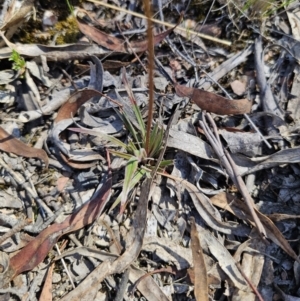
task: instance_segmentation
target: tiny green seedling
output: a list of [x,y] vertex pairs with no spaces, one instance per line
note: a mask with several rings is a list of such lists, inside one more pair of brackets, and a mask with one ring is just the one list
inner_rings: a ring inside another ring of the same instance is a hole
[[15,50],[13,48],[11,56],[9,57],[9,61],[11,61],[13,62],[12,67],[12,69],[18,72],[22,75],[25,72],[26,62],[22,56]]
[[74,15],[74,7],[70,4],[69,0],[66,0],[67,5],[72,15],[73,13]]

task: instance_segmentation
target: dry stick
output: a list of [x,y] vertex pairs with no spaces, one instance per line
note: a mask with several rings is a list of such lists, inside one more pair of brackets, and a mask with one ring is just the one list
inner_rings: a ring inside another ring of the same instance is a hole
[[203,122],[201,121],[199,121],[199,123],[205,134],[205,135],[210,142],[215,152],[219,158],[222,164],[225,168],[230,178],[232,178],[234,183],[234,174],[231,166],[226,158],[222,147],[219,147],[220,144],[218,139],[213,135],[204,118]]
[[99,220],[99,223],[103,225],[106,229],[111,239],[114,243],[116,247],[118,255],[120,255],[122,252],[123,248],[122,246],[116,237],[113,231],[106,221],[104,220]]
[[33,224],[28,225],[24,227],[24,230],[31,233],[38,234],[48,227],[64,210],[64,208],[62,205],[53,215],[49,217],[45,220],[43,222],[41,225]]
[[8,232],[1,236],[0,241],[0,245],[6,240],[16,233],[20,232],[25,226],[30,224],[33,221],[30,219],[26,219],[21,221],[17,224],[11,229]]
[[[188,31],[189,33],[208,40],[219,43],[229,46],[233,44],[230,41],[224,40],[219,39],[211,36],[190,30],[187,29],[182,27],[177,27],[177,29],[185,32]],[[147,19],[148,18],[144,15],[131,11],[115,6],[110,4],[95,0],[87,0],[87,1],[98,4],[102,6],[110,8],[119,11],[124,12],[143,19]],[[151,22],[158,24],[164,25],[171,28],[175,25],[167,22],[163,22],[159,20],[152,18],[150,18]]]
[[232,168],[236,178],[237,186],[245,201],[248,206],[251,215],[258,229],[258,230],[263,237],[264,238],[266,238],[266,232],[254,209],[254,202],[242,178],[239,173],[236,165],[229,153],[225,148],[224,150],[225,154]]
[[[74,289],[76,288],[72,279],[72,277],[69,271],[64,259],[62,258],[60,259],[62,263],[67,274],[73,288]],[[59,248],[57,244],[55,244],[56,249],[59,255],[61,255],[60,249]]]
[[253,291],[254,293],[257,297],[259,301],[264,301],[263,297],[261,295],[250,279],[249,279],[242,269],[239,263],[236,263],[236,266],[246,281]]
[[[114,300],[117,301],[121,301],[124,299],[124,295],[126,291],[127,285],[129,280],[130,268],[127,268],[123,274]],[[110,237],[113,241],[114,242],[117,249],[117,255],[118,253],[119,257],[123,250],[123,248],[122,246],[116,237],[113,231],[106,221],[104,220],[99,220],[99,223],[103,225],[107,230]]]
[[39,206],[45,210],[49,217],[53,215],[53,213],[49,207],[39,198],[31,188],[26,185],[25,184],[22,178],[14,171],[0,158],[0,166],[2,166],[13,178],[17,183],[19,185],[26,190],[26,191],[36,202]]
[[[265,239],[266,237],[266,232],[254,209],[254,202],[248,191],[246,186],[242,178],[239,174],[236,166],[229,153],[223,146],[221,142],[218,134],[216,125],[214,121],[209,113],[203,113],[203,122],[200,122],[200,124],[205,133],[206,136],[210,142],[213,148],[219,157],[230,177],[239,190],[243,197],[247,205],[251,215],[261,236]],[[214,136],[211,130],[208,126],[206,122],[206,115],[214,131]]]

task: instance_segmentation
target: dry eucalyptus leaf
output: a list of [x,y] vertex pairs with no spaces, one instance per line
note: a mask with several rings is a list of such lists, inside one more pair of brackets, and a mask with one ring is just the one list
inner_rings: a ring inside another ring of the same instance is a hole
[[204,257],[198,234],[195,223],[194,217],[190,218],[191,226],[191,247],[193,256],[194,276],[194,283],[195,287],[194,291],[195,295],[197,301],[209,301],[208,286],[207,271],[206,269]]
[[0,35],[5,42],[8,47],[0,48],[0,59],[9,58],[12,53],[12,49],[13,49],[23,56],[34,57],[39,57],[43,56],[47,58],[47,60],[54,61],[62,61],[69,60],[90,58],[91,55],[95,55],[99,56],[107,53],[107,51],[97,45],[93,44],[80,43],[63,45],[54,46],[50,46],[38,44],[14,44],[9,41],[4,35],[5,34],[0,30]]
[[177,95],[183,97],[188,97],[203,110],[213,113],[221,115],[225,115],[250,113],[252,105],[252,102],[247,99],[233,100],[227,99],[214,93],[195,88],[193,88],[176,84],[175,89]]
[[241,290],[246,291],[249,289],[247,283],[244,278],[241,274],[236,266],[235,261],[229,252],[212,233],[206,230],[202,230],[201,233],[205,239],[207,243],[209,249],[213,256],[217,259],[219,264],[222,269],[230,279],[235,287],[239,288]]

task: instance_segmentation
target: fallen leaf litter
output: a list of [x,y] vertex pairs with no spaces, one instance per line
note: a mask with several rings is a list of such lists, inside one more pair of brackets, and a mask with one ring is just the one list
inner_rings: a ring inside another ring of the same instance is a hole
[[[298,256],[299,182],[299,77],[299,62],[296,41],[300,35],[295,24],[299,13],[291,3],[285,9],[277,7],[279,13],[276,32],[271,30],[271,17],[263,14],[260,30],[251,32],[244,38],[232,14],[235,9],[229,4],[223,8],[228,13],[228,20],[221,20],[227,29],[223,31],[214,11],[208,11],[216,22],[199,26],[191,19],[183,23],[193,29],[184,31],[178,21],[193,13],[182,3],[169,3],[165,8],[160,0],[154,8],[159,16],[153,37],[156,57],[153,128],[158,122],[165,133],[158,157],[147,158],[143,149],[130,157],[139,173],[128,184],[124,178],[128,157],[126,150],[118,147],[119,141],[136,149],[128,132],[128,125],[142,132],[141,123],[148,113],[148,76],[145,71],[149,41],[145,35],[145,25],[140,17],[129,13],[144,7],[128,4],[127,10],[103,10],[97,1],[85,1],[77,11],[78,37],[74,44],[60,45],[51,44],[17,43],[31,15],[33,5],[37,10],[37,17],[44,20],[43,29],[45,33],[60,20],[51,12],[43,19],[40,11],[49,8],[40,1],[24,0],[20,8],[5,0],[0,18],[1,49],[0,58],[5,67],[13,60],[15,71],[0,69],[1,143],[1,189],[0,193],[1,251],[1,294],[11,300],[110,300],[210,300],[273,300],[299,298]],[[209,42],[205,41],[206,33],[217,35]],[[128,116],[129,123],[125,126],[120,112]],[[172,160],[174,165],[161,166],[165,159]],[[270,31],[269,39],[263,39],[265,27]],[[137,117],[134,104],[140,109],[141,121]],[[117,200],[122,190],[121,213]],[[228,45],[232,44],[230,51],[222,46],[221,40]],[[180,12],[175,16],[167,15],[169,11]],[[246,24],[250,21],[241,17],[239,22]],[[118,28],[110,19],[120,22]],[[171,18],[172,22],[165,22],[163,18]],[[243,41],[243,47],[239,47],[237,41]],[[101,24],[107,24],[109,33]]]

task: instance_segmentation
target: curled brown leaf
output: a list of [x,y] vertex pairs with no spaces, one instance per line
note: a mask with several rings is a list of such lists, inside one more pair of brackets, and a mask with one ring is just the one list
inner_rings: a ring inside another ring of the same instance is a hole
[[102,93],[92,89],[81,89],[83,90],[79,90],[71,95],[68,100],[59,110],[57,116],[55,120],[55,124],[62,120],[71,118],[75,115],[77,111],[81,106],[82,105],[90,99],[95,96],[102,96]]

